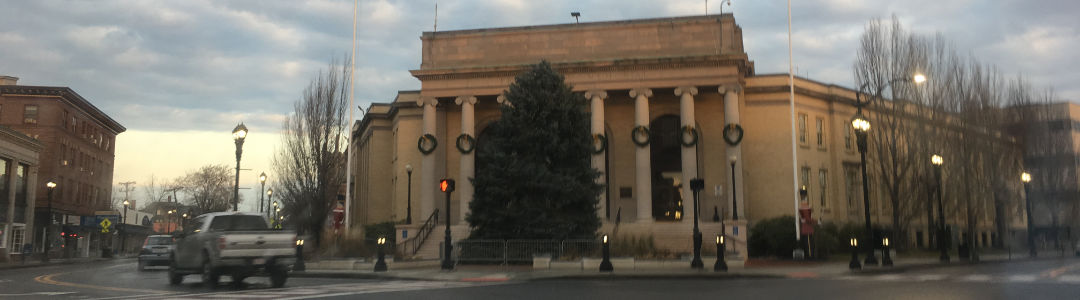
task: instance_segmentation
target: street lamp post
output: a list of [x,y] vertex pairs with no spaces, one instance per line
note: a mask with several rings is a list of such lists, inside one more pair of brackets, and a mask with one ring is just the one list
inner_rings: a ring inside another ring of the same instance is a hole
[[1025,206],[1027,222],[1027,245],[1029,249],[1029,256],[1034,259],[1037,255],[1037,251],[1035,247],[1034,232],[1032,216],[1032,207],[1030,199],[1030,187],[1031,175],[1024,171],[1021,175],[1021,180],[1023,184],[1025,196]]
[[413,169],[412,165],[408,163],[405,167],[407,174],[407,213],[407,217],[406,224],[412,224],[411,211],[411,176]]
[[[856,114],[852,120],[852,125],[856,133],[858,149],[860,153],[861,167],[863,186],[865,228],[868,239],[865,241],[874,241],[869,204],[869,197],[866,167],[867,135],[870,128],[870,121],[862,115],[862,108],[870,103],[870,97],[863,102],[861,96],[863,92],[873,81],[868,81],[861,85],[859,89],[856,93],[856,100],[854,105],[857,109]],[[902,77],[893,79],[884,84],[879,86],[874,96],[880,96],[885,87],[891,86],[896,82],[912,82],[920,84],[926,81],[926,77],[922,74],[915,74],[910,78]],[[873,243],[868,243],[865,244],[867,255],[864,264],[877,264],[877,260],[874,255]]]
[[[271,216],[270,212],[271,212],[270,208],[270,204],[272,201],[272,197],[273,191],[271,187],[269,190],[268,188],[266,192],[267,198],[267,207],[266,214],[269,219]],[[275,209],[277,207],[277,203],[273,201]]]
[[945,207],[942,201],[942,192],[945,188],[942,182],[942,166],[945,162],[941,155],[934,154],[933,156],[930,156],[930,163],[934,165],[934,177],[937,181],[937,247],[941,252],[941,256],[936,260],[941,260],[941,262],[948,262],[948,234],[945,230]]
[[[120,238],[121,240],[120,255],[124,255],[126,251],[126,246],[125,248],[126,242],[126,232],[121,232]],[[126,217],[128,208],[131,203],[126,199],[123,203],[124,211],[121,224],[124,224],[126,228]],[[121,231],[125,230],[124,228],[118,225],[117,228]]]
[[236,150],[235,154],[236,158],[236,164],[234,188],[234,196],[233,201],[234,211],[238,211],[238,207],[239,195],[238,191],[240,164],[242,153],[242,147],[248,131],[247,127],[242,122],[236,126],[232,132],[235,143]]
[[610,260],[610,253],[609,238],[606,234],[602,236],[602,260],[599,267],[599,272],[613,272],[613,266]]
[[42,259],[43,262],[49,262],[49,257],[52,237],[49,231],[52,226],[53,221],[52,206],[53,193],[55,188],[58,185],[54,182],[50,181],[45,185],[48,189],[47,218],[45,228],[45,237],[47,237],[43,240],[44,246],[44,251]]
[[175,210],[168,210],[167,213],[166,219],[166,223],[167,229],[169,234],[172,234],[174,230],[174,225],[172,224],[173,220],[173,215]]
[[699,210],[700,204],[698,200],[700,191],[704,186],[703,179],[698,178],[690,179],[690,187],[692,191],[694,199],[694,221],[693,234],[694,256],[691,263],[691,267],[694,269],[703,269],[704,265],[700,254],[702,243],[702,235],[699,229]]
[[259,206],[259,210],[260,214],[263,211],[264,201],[263,191],[265,191],[265,182],[267,178],[265,172],[264,172],[260,174],[258,178],[261,186],[260,193]]
[[[860,153],[860,163],[863,186],[862,185],[863,193],[865,228],[867,236],[867,240],[874,241],[871,221],[868,185],[866,166],[867,136],[870,127],[870,123],[861,113],[861,106],[859,106],[856,116],[853,118],[852,123],[856,133],[858,149]],[[866,253],[865,264],[869,265],[873,264],[877,264],[872,243],[865,243]]]

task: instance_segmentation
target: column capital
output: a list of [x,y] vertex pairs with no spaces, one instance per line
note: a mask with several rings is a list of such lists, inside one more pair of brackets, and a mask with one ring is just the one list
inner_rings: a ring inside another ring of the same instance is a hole
[[418,99],[417,98],[416,104],[417,102],[417,106],[422,107],[425,105],[430,105],[434,107],[438,105],[438,99],[433,97],[422,97]]
[[635,89],[631,89],[629,93],[630,97],[635,98],[640,97],[638,96],[643,96],[647,98],[652,97],[653,94],[651,89],[647,88],[633,88]]
[[728,92],[738,93],[742,91],[742,86],[738,84],[731,84],[727,85],[720,85],[718,89],[718,93],[724,94]]
[[608,93],[604,90],[589,90],[584,93],[586,98],[590,100],[594,98],[600,98],[600,100],[604,100],[608,97]]
[[476,104],[477,100],[478,99],[474,96],[470,95],[462,95],[464,96],[460,96],[455,99],[455,103],[458,105],[462,105],[465,103],[472,104]]
[[678,87],[674,90],[674,94],[677,96],[681,96],[684,94],[688,94],[692,96],[694,96],[698,94],[698,89],[694,86],[680,86],[682,87]]

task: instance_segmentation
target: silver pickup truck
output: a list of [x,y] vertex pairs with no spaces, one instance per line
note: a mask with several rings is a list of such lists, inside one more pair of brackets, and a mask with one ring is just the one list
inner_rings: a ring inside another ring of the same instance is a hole
[[267,220],[259,214],[236,212],[221,212],[201,215],[191,220],[183,230],[175,235],[175,247],[170,256],[169,281],[173,285],[182,283],[183,276],[190,274],[201,274],[204,285],[216,286],[221,275],[229,275],[238,287],[247,276],[269,274],[273,288],[283,286],[287,278],[289,269],[295,262],[296,233],[269,229]]

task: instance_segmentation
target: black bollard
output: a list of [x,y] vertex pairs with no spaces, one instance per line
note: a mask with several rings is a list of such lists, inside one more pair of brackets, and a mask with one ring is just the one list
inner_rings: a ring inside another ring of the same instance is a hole
[[385,260],[384,246],[385,242],[385,238],[379,237],[377,243],[378,243],[377,250],[377,261],[374,266],[374,272],[383,272],[387,271],[387,266]]
[[599,267],[599,272],[613,272],[613,266],[610,260],[610,253],[608,237],[606,234],[602,238],[602,261]]
[[718,235],[716,238],[717,256],[717,260],[713,267],[714,271],[727,271],[728,267],[726,263],[725,256],[726,247],[724,237],[723,235]]
[[893,266],[893,262],[891,258],[889,247],[889,240],[887,237],[883,239],[883,248],[882,246],[883,251],[882,256],[883,256],[882,263],[883,266],[887,266],[889,267]]
[[849,269],[854,270],[861,269],[861,265],[858,258],[858,251],[857,238],[851,238],[849,244],[850,242],[851,252],[852,256],[849,265]]

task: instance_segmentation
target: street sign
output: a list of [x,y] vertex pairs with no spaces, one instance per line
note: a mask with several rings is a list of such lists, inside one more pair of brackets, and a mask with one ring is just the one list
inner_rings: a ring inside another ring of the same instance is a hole
[[109,231],[109,229],[112,224],[113,223],[109,221],[109,219],[105,218],[107,219],[103,219],[99,224],[101,225],[101,232],[104,233],[108,233]]

